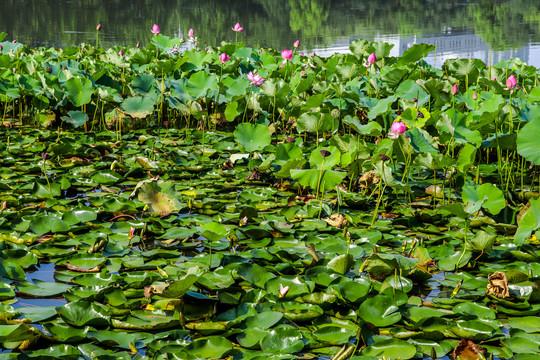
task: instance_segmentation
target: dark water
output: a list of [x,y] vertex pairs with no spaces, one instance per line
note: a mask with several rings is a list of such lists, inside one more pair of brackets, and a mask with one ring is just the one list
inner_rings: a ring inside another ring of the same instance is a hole
[[[95,42],[95,28],[98,23],[104,24],[100,36],[105,46],[120,45],[134,46],[139,40],[144,47],[151,37],[150,29],[155,22],[159,25],[163,34],[170,36],[185,36],[189,28],[193,28],[201,46],[218,44],[222,41],[235,41],[235,34],[230,28],[238,21],[245,29],[237,38],[250,46],[270,46],[278,49],[291,48],[294,41],[300,39],[302,51],[314,51],[322,55],[348,51],[349,44],[355,39],[382,40],[395,44],[392,55],[398,55],[415,43],[428,42],[438,45],[436,63],[441,64],[446,58],[467,57],[481,58],[487,64],[514,57],[518,57],[530,64],[540,67],[540,0],[379,0],[375,1],[339,0],[140,0],[1,0],[0,5],[1,22],[0,30],[9,34],[8,39],[14,39],[33,46],[64,46]],[[434,53],[428,61],[435,62]]]

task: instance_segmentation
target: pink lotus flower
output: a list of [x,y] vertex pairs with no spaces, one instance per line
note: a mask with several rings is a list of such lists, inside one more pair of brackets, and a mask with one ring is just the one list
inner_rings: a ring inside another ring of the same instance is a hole
[[160,34],[160,29],[158,25],[156,24],[154,24],[151,31],[154,35],[154,36]]
[[98,24],[96,28],[97,31],[100,31],[102,27],[102,24]]
[[194,35],[194,31],[191,27],[188,32],[188,36],[191,37],[195,36]]
[[517,80],[513,74],[508,77],[508,78],[506,82],[506,85],[508,89],[512,89],[516,87],[517,85]]
[[472,96],[473,100],[477,100],[478,98],[477,94],[475,91]]
[[3,48],[0,44],[0,51],[4,50],[3,49]]
[[371,53],[368,57],[368,63],[371,64],[375,63],[376,61],[376,57],[375,53]]
[[281,54],[282,58],[286,59],[284,60],[289,60],[291,59],[293,55],[293,51],[291,50],[284,49]]
[[398,137],[406,132],[406,126],[404,122],[394,122],[391,126],[391,130],[388,134],[388,137],[392,139],[395,139],[400,138]]
[[124,54],[122,50],[120,50],[118,54],[121,56],[125,55]]
[[260,75],[258,74],[254,74],[251,72],[249,72],[247,76],[248,80],[250,80],[252,85],[259,86],[259,87],[263,85],[265,80],[264,78],[260,77]]
[[300,44],[300,42],[301,41],[297,40],[295,41],[293,46],[295,47],[293,48],[298,48]]
[[220,60],[222,64],[229,61],[230,60],[230,56],[229,58],[226,53],[222,53],[219,57],[219,61]]
[[452,88],[451,87],[451,92],[453,95],[457,95],[459,93],[459,89],[457,84],[454,84]]
[[234,27],[232,27],[232,30],[236,32],[242,32],[244,30],[243,27],[241,27],[239,23],[236,23]]

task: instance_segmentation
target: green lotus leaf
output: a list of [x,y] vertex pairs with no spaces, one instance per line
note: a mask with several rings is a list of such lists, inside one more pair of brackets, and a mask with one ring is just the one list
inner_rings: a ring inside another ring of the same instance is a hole
[[87,326],[98,327],[105,327],[109,325],[110,317],[109,313],[106,307],[100,304],[81,300],[69,303],[61,307],[57,308],[57,310],[60,315],[68,324],[79,327]]
[[130,343],[134,344],[139,341],[146,339],[150,334],[141,332],[133,333],[120,332],[104,330],[97,331],[91,331],[87,333],[87,338],[95,339],[100,343],[107,346],[112,347],[118,347],[123,349],[130,350]]
[[110,170],[104,170],[97,172],[93,175],[92,174],[92,179],[96,181],[99,185],[100,184],[108,185],[116,183],[124,179],[124,177],[114,171]]
[[40,236],[46,234],[50,232],[54,233],[65,232],[71,228],[58,217],[54,215],[44,214],[39,214],[34,216],[30,222],[29,228],[37,235]]
[[28,281],[17,284],[17,291],[22,294],[31,296],[40,297],[50,297],[59,295],[63,293],[73,286],[61,283],[53,282],[42,281],[37,279],[33,279],[34,284],[27,282]]
[[492,336],[496,329],[492,326],[486,322],[478,320],[469,320],[465,321],[458,321],[448,329],[457,336],[462,338],[469,339],[475,341],[479,341],[486,340]]
[[143,119],[152,114],[154,110],[154,106],[156,105],[156,101],[151,97],[133,96],[135,97],[130,97],[124,100],[120,108],[127,114],[134,118],[138,118]]
[[69,111],[68,114],[70,116],[62,117],[62,119],[71,125],[76,128],[84,125],[88,120],[88,116],[85,112],[79,111]]
[[300,331],[287,325],[282,325],[277,327],[263,338],[260,343],[262,351],[265,352],[277,354],[290,354],[300,352],[304,348],[304,344],[302,340],[302,335]]
[[22,249],[4,249],[0,254],[0,258],[4,266],[20,266],[26,269],[30,267],[38,264],[38,257],[34,253],[28,252]]
[[510,337],[510,339],[506,339],[502,341],[512,351],[517,354],[534,354],[536,357],[540,351],[540,336],[537,334],[529,334],[521,332],[517,332]]
[[267,335],[271,332],[270,330],[257,328],[258,327],[250,327],[238,335],[236,339],[241,346],[245,348],[251,349],[255,349],[260,348],[260,341]]
[[23,314],[24,318],[29,319],[33,323],[38,323],[42,321],[48,320],[52,318],[57,316],[56,308],[52,306],[32,306],[28,307],[25,307],[17,309]]
[[506,205],[506,204],[503,192],[494,185],[490,183],[485,183],[487,184],[477,185],[473,184],[464,186],[462,195],[463,201],[472,204],[475,209],[480,205],[494,215],[498,214]]
[[168,284],[167,288],[163,291],[162,296],[172,298],[181,298],[198,279],[202,275],[202,271],[198,268],[190,268],[188,273],[182,277],[177,280],[172,282],[173,283]]
[[[324,147],[318,148],[312,151],[309,160],[310,165],[312,169],[321,169],[321,166],[325,170],[330,170],[336,165],[340,164],[341,158],[341,152],[335,147],[332,146],[328,147]],[[330,154],[326,157],[323,156],[322,152],[326,152]]]
[[345,275],[350,269],[354,262],[353,257],[353,256],[349,254],[343,254],[335,257],[330,260],[327,265],[326,265],[328,269],[333,271],[339,274]]
[[296,125],[296,129],[299,133],[306,132],[316,133],[328,130],[330,129],[328,120],[332,119],[331,118],[330,114],[326,114],[317,112],[304,112],[298,119]]
[[97,211],[93,209],[85,207],[76,208],[67,212],[62,216],[62,220],[69,226],[72,226],[81,223],[91,222],[97,220]]
[[58,265],[68,266],[67,264],[74,267],[81,268],[87,270],[91,270],[96,268],[100,268],[107,262],[107,258],[100,254],[79,253],[65,257],[61,260],[56,263]]
[[398,59],[399,64],[403,64],[413,63],[418,61],[426,57],[428,53],[435,50],[436,46],[429,44],[422,43],[420,44],[415,44],[403,52],[402,56]]
[[471,315],[477,316],[479,319],[483,319],[496,320],[496,312],[492,309],[488,307],[475,303],[470,302],[466,302],[457,305],[452,308],[452,312],[453,311],[458,314]]
[[190,77],[186,89],[187,93],[194,98],[197,99],[206,97],[209,90],[213,90],[217,89],[218,79],[216,75],[203,71],[193,73]]
[[397,339],[384,339],[376,341],[362,351],[362,355],[370,356],[374,356],[378,358],[388,358],[395,359],[399,358],[404,359],[409,359],[414,357],[416,353],[416,347],[413,345],[405,341]]
[[323,314],[322,308],[316,305],[309,304],[305,303],[292,302],[283,302],[279,303],[272,307],[272,310],[282,312],[285,318],[294,322],[298,321],[303,322],[309,321],[319,317]]
[[511,318],[508,324],[511,328],[515,329],[519,329],[524,331],[528,333],[533,333],[538,331],[538,327],[537,322],[538,318],[533,316],[526,316],[524,317],[515,317]]
[[265,126],[260,124],[244,123],[240,123],[236,128],[234,132],[234,137],[235,141],[241,145],[245,151],[249,152],[258,151],[263,149],[271,143],[271,135],[270,130]]
[[180,209],[181,205],[178,199],[178,195],[174,189],[174,182],[151,182],[149,183],[145,183],[139,188],[138,199],[148,205],[150,213],[160,216],[166,216],[173,212]]
[[410,292],[412,290],[413,286],[413,282],[409,279],[405,277],[398,275],[393,275],[395,276],[389,275],[384,281],[382,286],[381,287],[381,291],[389,287],[396,289],[398,289],[406,293]]
[[[91,102],[94,90],[91,80],[85,77],[80,78],[78,77],[73,77],[65,82],[63,86],[65,89],[68,100],[76,107],[80,107]],[[77,122],[79,120],[74,120]]]
[[[264,268],[256,264],[243,263],[237,268],[237,272],[239,276],[240,276],[250,283],[255,285],[261,288],[264,288],[266,283],[270,280],[276,277],[275,275],[268,271]],[[279,290],[279,285],[277,285],[277,286]]]
[[57,323],[48,323],[44,325],[47,331],[52,335],[54,340],[58,342],[65,343],[74,343],[79,342],[86,339],[87,335],[91,328],[87,326],[82,328],[78,328],[74,327],[62,322]]
[[332,189],[336,186],[340,184],[347,175],[345,172],[336,171],[330,170],[323,170],[321,175],[321,171],[317,169],[311,169],[307,170],[290,170],[291,177],[304,187],[308,186],[315,190],[318,189],[323,192],[328,191]]
[[397,322],[401,319],[401,314],[395,301],[391,297],[383,295],[378,295],[374,297],[369,298],[362,303],[359,308],[358,313],[361,318],[367,322],[371,323],[376,326],[383,327],[391,325]]
[[535,164],[536,165],[540,165],[540,153],[538,150],[538,139],[535,135],[540,132],[540,118],[536,118],[526,124],[519,132],[517,138],[517,152],[527,160]]
[[200,338],[195,340],[191,343],[186,346],[184,351],[189,354],[194,356],[197,358],[207,359],[214,358],[221,358],[225,357],[227,353],[233,349],[233,345],[230,341],[223,337],[219,336],[210,336],[208,337]]
[[45,349],[31,351],[26,354],[29,358],[33,358],[47,360],[52,360],[56,359],[65,360],[75,360],[79,359],[80,351],[75,347],[71,345],[63,344],[55,345]]
[[253,328],[258,328],[266,330],[270,328],[279,322],[283,317],[283,313],[274,311],[265,311],[256,315],[246,318],[245,325],[248,329]]
[[370,109],[368,113],[368,117],[370,120],[374,120],[376,118],[381,115],[387,114],[390,110],[392,104],[397,100],[397,96],[393,95],[386,98],[378,100],[376,104]]
[[8,284],[3,282],[0,282],[0,301],[6,300],[15,297],[15,292],[11,285]]
[[156,83],[156,79],[151,74],[141,73],[134,77],[132,81],[131,86],[136,94],[144,96],[151,95],[156,92],[157,92],[155,88]]
[[[276,296],[291,300],[298,296],[311,292],[313,290],[308,283],[307,283],[299,276],[286,275],[286,276],[275,277],[265,282],[264,288],[268,294],[272,294]],[[288,286],[289,288],[285,295],[280,296],[280,289]]]
[[326,326],[316,330],[312,333],[315,338],[319,341],[331,344],[332,345],[340,345],[344,344],[348,342],[350,338],[356,336],[357,331],[337,326]]

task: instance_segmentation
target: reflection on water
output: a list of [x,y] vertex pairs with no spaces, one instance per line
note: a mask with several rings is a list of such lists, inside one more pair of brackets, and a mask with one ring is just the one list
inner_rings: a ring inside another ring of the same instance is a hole
[[280,49],[290,48],[295,40],[300,39],[304,51],[317,51],[322,55],[337,51],[348,51],[349,43],[358,38],[389,41],[395,45],[393,55],[397,55],[414,43],[426,42],[438,45],[437,64],[450,57],[477,57],[488,63],[491,49],[496,51],[491,55],[492,62],[517,56],[536,66],[540,66],[540,0],[478,0],[474,1],[390,0],[369,1],[347,0],[290,0],[286,1],[264,0],[208,0],[195,2],[191,0],[19,0],[0,2],[0,11],[3,15],[0,31],[8,32],[10,38],[36,46],[64,46],[95,42],[96,24],[104,24],[99,38],[105,46],[122,45],[134,46],[139,40],[144,45],[151,37],[150,29],[154,23],[160,24],[162,33],[171,36],[183,36],[192,27],[202,46],[219,44],[223,41],[235,41],[235,34],[230,27],[239,21],[245,29],[237,38],[250,46],[269,46]]

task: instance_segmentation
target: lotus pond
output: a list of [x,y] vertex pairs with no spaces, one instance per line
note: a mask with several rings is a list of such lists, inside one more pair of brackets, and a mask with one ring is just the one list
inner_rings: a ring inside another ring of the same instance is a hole
[[200,50],[194,38],[185,52],[178,52],[182,40],[159,34],[144,48],[99,48],[88,44],[64,49],[31,49],[18,43],[0,42],[0,109],[2,114],[0,200],[0,329],[1,359],[296,359],[343,359],[496,358],[537,359],[540,353],[540,253],[536,232],[540,226],[539,173],[540,94],[539,71],[518,59],[487,65],[476,59],[449,59],[438,69],[421,60],[436,47],[423,44],[413,46],[398,58],[389,56],[391,45],[380,42],[354,41],[349,53],[323,58],[286,51],[250,48],[239,42]]

